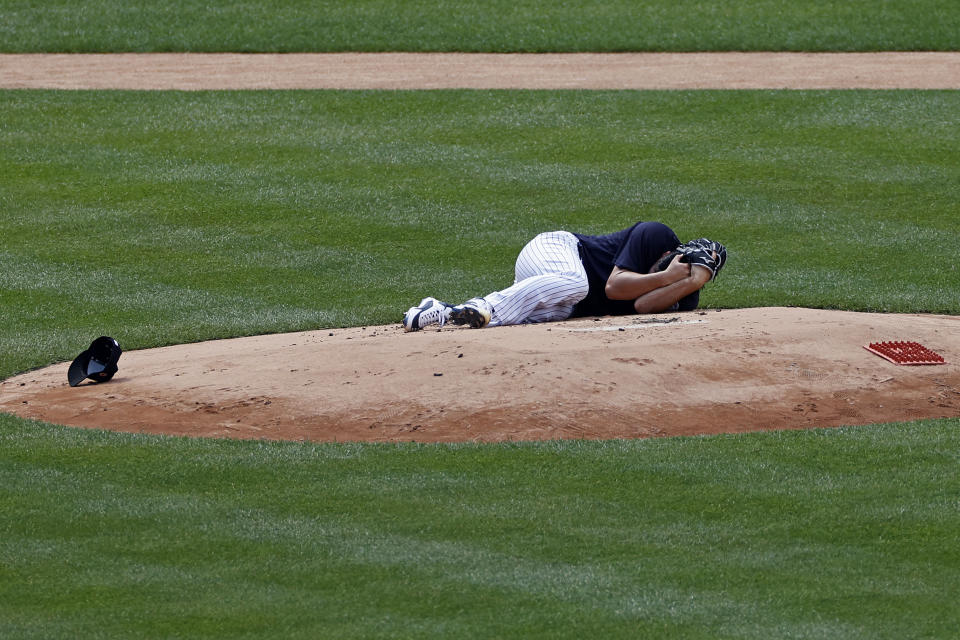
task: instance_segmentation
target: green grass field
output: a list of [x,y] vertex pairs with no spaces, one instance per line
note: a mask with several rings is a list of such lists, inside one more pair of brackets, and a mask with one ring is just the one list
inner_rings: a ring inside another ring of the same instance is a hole
[[795,0],[581,0],[560,2],[555,0],[351,0],[276,0],[272,2],[213,0],[87,0],[79,4],[71,0],[1,0],[0,7],[0,52],[203,51],[258,52],[327,51],[692,51],[743,50],[840,51],[904,50],[957,50],[960,46],[960,15],[955,0]]
[[108,333],[130,349],[246,334],[398,321],[402,311],[426,294],[463,299],[510,283],[515,254],[534,233],[557,228],[599,233],[622,228],[639,219],[666,221],[684,238],[715,235],[728,245],[732,263],[702,297],[708,306],[790,305],[876,311],[960,313],[960,280],[953,245],[960,202],[960,133],[954,123],[960,104],[958,92],[378,92],[128,93],[123,92],[1,92],[0,161],[7,177],[0,185],[4,265],[0,301],[7,319],[0,331],[0,377],[71,357],[91,334]]
[[960,438],[956,420],[851,429],[660,440],[456,446],[261,443],[158,438],[64,429],[0,418],[0,502],[0,635],[5,638],[638,638],[949,638],[960,621],[948,598],[960,577],[957,463]]
[[[0,212],[0,309],[0,377],[70,358],[101,332],[116,336],[127,349],[256,333],[392,322],[424,292],[463,297],[507,282],[516,250],[536,231],[562,227],[601,232],[642,219],[668,220],[682,236],[714,235],[730,246],[730,264],[702,298],[709,306],[797,305],[883,311],[960,312],[960,279],[952,246],[960,203],[958,92],[64,92],[0,91]],[[0,638],[491,638],[950,638],[960,621],[947,596],[960,582],[959,419],[830,430],[668,440],[487,445],[339,445],[191,440],[78,431],[0,415]]]
[[[86,92],[0,91],[0,378],[75,356],[102,332],[117,337],[127,349],[271,332],[393,322],[425,292],[460,299],[507,283],[517,249],[535,232],[557,227],[603,233],[645,218],[667,221],[684,237],[715,236],[730,247],[730,263],[701,298],[710,307],[793,305],[861,310],[960,313],[955,245],[960,208],[960,92]],[[0,415],[0,639],[485,638],[880,639],[955,638],[960,616],[952,596],[960,582],[960,418],[824,430],[654,440],[485,445],[329,444],[178,439],[71,429]],[[292,2],[0,0],[0,51],[460,51],[959,50],[960,22],[955,0],[545,2],[541,0]]]

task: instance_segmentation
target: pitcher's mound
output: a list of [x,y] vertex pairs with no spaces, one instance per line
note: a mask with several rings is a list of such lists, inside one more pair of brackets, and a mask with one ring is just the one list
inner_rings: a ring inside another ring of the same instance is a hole
[[[566,321],[559,323],[473,330],[457,326],[405,334],[398,326],[339,329],[254,337],[125,352],[112,382],[68,387],[67,362],[17,376],[0,384],[0,411],[72,426],[179,435],[329,441],[482,441],[641,437],[849,425],[960,415],[960,316],[873,314],[793,308],[760,308]],[[946,358],[945,365],[900,367],[863,348],[866,344],[892,340],[913,340]]]

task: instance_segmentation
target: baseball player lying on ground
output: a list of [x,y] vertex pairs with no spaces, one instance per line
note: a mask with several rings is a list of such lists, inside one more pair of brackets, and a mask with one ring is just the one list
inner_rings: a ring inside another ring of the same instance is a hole
[[433,324],[441,326],[449,322],[474,328],[565,320],[574,317],[694,310],[699,304],[699,289],[716,276],[726,261],[726,249],[720,244],[703,238],[682,244],[671,228],[659,222],[639,222],[628,228],[611,234],[595,236],[556,231],[539,234],[522,249],[516,261],[514,283],[508,288],[452,306],[433,297],[426,298],[405,313],[402,323],[406,331],[415,331]]

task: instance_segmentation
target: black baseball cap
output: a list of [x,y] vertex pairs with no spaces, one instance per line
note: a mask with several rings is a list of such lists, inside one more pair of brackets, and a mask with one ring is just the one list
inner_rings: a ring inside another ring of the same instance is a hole
[[79,354],[69,367],[68,378],[70,386],[75,387],[88,378],[98,383],[110,380],[118,370],[117,364],[122,351],[118,342],[113,338],[106,336],[101,336],[93,341],[88,349]]

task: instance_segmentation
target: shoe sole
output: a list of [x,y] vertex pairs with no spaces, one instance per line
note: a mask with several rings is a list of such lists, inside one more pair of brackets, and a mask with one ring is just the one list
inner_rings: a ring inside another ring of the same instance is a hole
[[459,310],[452,311],[450,315],[450,320],[459,325],[467,324],[472,328],[481,328],[485,326],[489,323],[489,318],[477,310],[472,308],[467,307]]

